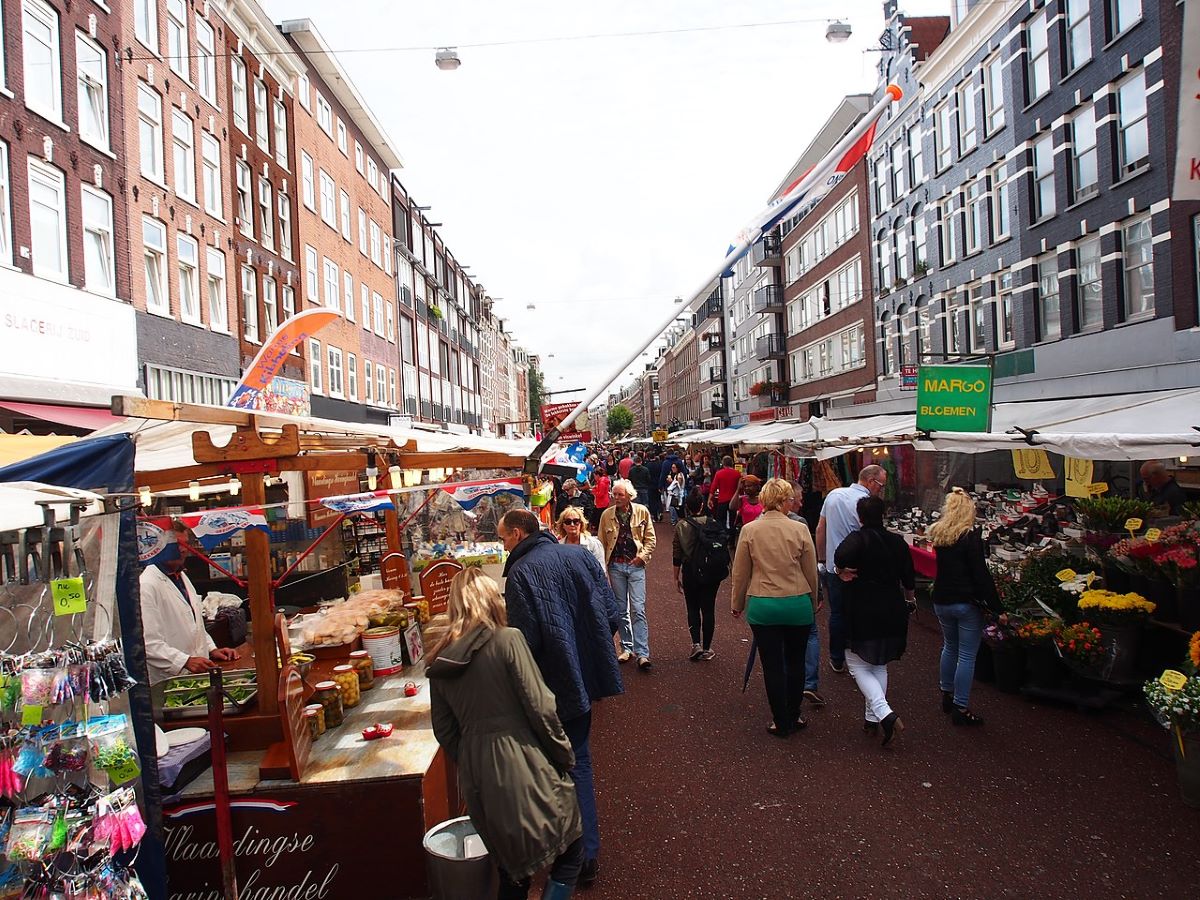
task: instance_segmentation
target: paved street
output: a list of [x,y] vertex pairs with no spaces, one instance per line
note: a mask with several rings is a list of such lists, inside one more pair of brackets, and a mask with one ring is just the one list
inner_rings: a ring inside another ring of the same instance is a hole
[[906,658],[891,666],[891,701],[908,726],[893,746],[885,749],[861,732],[863,705],[851,678],[830,672],[822,649],[821,691],[830,702],[824,710],[806,710],[809,728],[786,741],[771,739],[763,729],[769,718],[759,670],[745,696],[739,690],[750,636],[748,626],[728,615],[728,587],[718,596],[717,658],[709,663],[689,662],[685,609],[670,580],[670,526],[659,525],[659,548],[649,570],[649,613],[654,674],[623,667],[627,695],[597,706],[593,737],[603,848],[600,880],[585,896],[599,898],[768,897],[1195,897],[1200,879],[1200,814],[1180,802],[1165,733],[1134,713],[1082,715],[1073,710],[1037,704],[978,684],[972,704],[988,723],[980,729],[953,728],[940,709],[935,669],[940,640],[931,612],[918,613]]

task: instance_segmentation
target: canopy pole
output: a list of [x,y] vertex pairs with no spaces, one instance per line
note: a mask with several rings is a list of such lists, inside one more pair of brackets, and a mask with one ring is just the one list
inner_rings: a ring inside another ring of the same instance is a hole
[[[272,716],[278,714],[278,673],[273,625],[274,617],[274,606],[270,564],[269,535],[256,527],[245,531],[247,578],[253,648],[257,680],[259,712]],[[242,476],[244,505],[252,507],[266,504],[266,491],[263,472],[244,472]]]

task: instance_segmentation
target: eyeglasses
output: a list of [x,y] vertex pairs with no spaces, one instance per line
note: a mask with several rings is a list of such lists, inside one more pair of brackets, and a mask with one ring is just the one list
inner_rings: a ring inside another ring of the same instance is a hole
[[563,522],[564,525],[582,525],[582,520],[578,519],[564,519]]

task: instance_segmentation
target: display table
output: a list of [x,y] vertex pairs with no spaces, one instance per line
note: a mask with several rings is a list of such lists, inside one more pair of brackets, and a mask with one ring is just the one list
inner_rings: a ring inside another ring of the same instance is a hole
[[915,571],[918,576],[932,580],[936,577],[937,569],[937,562],[936,553],[932,550],[909,545]]
[[[457,814],[460,808],[455,773],[433,736],[430,719],[429,692],[422,665],[394,675],[378,678],[357,707],[347,710],[344,724],[326,731],[314,744],[301,781],[262,780],[258,774],[264,751],[232,751],[228,763],[233,829],[239,887],[243,895],[349,898],[368,896],[404,898],[428,896],[422,838],[428,828]],[[175,802],[164,806],[168,872],[173,896],[220,896],[211,769],[187,786]],[[360,731],[376,721],[394,724],[394,734],[381,740],[363,741]],[[404,685],[411,681],[420,689],[415,697],[404,697]]]

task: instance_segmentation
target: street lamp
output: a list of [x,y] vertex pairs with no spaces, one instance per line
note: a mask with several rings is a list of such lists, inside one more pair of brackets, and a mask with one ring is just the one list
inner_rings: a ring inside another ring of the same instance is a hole
[[849,24],[840,20],[834,20],[827,25],[826,38],[829,43],[844,43],[849,39],[852,33],[852,29]]
[[435,64],[440,70],[447,71],[452,71],[457,69],[462,64],[455,48],[441,48],[436,51],[435,58]]

